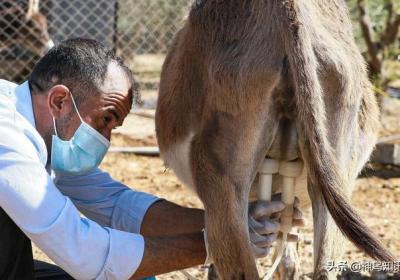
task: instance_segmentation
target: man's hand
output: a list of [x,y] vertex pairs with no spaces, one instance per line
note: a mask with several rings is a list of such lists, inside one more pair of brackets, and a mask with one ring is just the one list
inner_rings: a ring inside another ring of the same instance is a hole
[[[256,258],[262,258],[268,255],[275,241],[277,240],[280,229],[279,216],[286,206],[280,199],[280,194],[274,195],[273,200],[269,202],[255,202],[249,205],[249,227],[250,239],[253,245],[253,252]],[[293,222],[293,227],[303,227],[306,223],[303,214],[298,207],[299,201],[296,197],[294,205]],[[298,234],[288,234],[288,242],[298,242]]]
[[[151,206],[144,218],[141,228],[141,233],[145,238],[145,250],[142,262],[132,279],[141,278],[157,274],[161,274],[190,267],[204,263],[206,256],[206,247],[202,230],[204,227],[204,211],[197,209],[191,209],[179,206],[167,201],[160,201]],[[280,200],[280,195],[272,197],[274,201],[263,203],[255,203],[251,205],[249,209],[251,224],[254,230],[250,230],[251,240],[257,249],[256,256],[259,257],[267,255],[274,242],[277,238],[280,226],[277,220],[281,212],[284,208],[284,204]],[[298,201],[296,198],[294,216],[294,226],[301,226],[305,224],[301,212],[297,207]],[[297,241],[297,236],[291,235],[288,240]]]

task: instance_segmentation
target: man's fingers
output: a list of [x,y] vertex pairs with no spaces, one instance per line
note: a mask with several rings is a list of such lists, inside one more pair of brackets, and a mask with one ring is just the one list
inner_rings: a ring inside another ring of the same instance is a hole
[[270,252],[271,248],[270,247],[260,248],[253,244],[251,244],[254,257],[257,258],[262,258],[267,257]]
[[296,234],[289,233],[287,237],[287,241],[290,242],[298,242],[299,240],[299,236]]
[[277,241],[278,237],[278,233],[274,234],[264,235],[259,235],[255,233],[251,233],[250,235],[250,239],[252,243],[258,247],[264,248],[265,247],[270,247]]
[[[280,217],[280,212],[284,210],[285,206],[281,199],[281,193],[273,195],[272,201],[266,202],[256,202],[249,207],[249,214],[257,220],[262,220],[262,218],[268,218],[275,219]],[[303,215],[302,211],[298,207],[300,200],[296,197],[293,205],[294,209],[294,219],[302,219]]]
[[293,226],[296,227],[303,227],[307,225],[307,222],[305,218],[303,218],[303,213],[299,208],[295,208],[294,210],[293,217]]
[[257,232],[260,234],[269,234],[278,233],[280,230],[281,226],[279,222],[272,220],[266,220],[261,223],[262,225]]
[[268,217],[275,213],[282,211],[285,208],[285,204],[281,201],[271,201],[269,202],[259,202],[254,205],[250,207],[250,215],[257,220],[263,217]]
[[299,208],[295,207],[293,213],[293,219],[301,219],[303,217],[303,213]]
[[277,221],[272,220],[268,219],[260,221],[256,221],[253,217],[249,216],[249,225],[252,230],[258,234],[263,235],[275,233],[278,233],[280,229],[280,223]]
[[[282,195],[281,193],[276,193],[278,194],[274,194],[272,197],[272,201],[281,201]],[[298,197],[295,197],[294,205],[295,207],[299,205],[300,201]]]
[[280,193],[275,193],[277,194],[273,194],[272,199],[274,201],[281,201],[282,194]]
[[281,216],[281,212],[278,212],[273,214],[270,216],[271,221],[272,220],[279,221],[279,220]]
[[294,206],[294,207],[298,207],[298,206],[300,203],[300,201],[298,197],[295,197]]
[[[250,239],[252,243],[253,244],[260,248],[273,246],[274,244],[278,239],[279,238],[277,237],[282,238],[282,233],[276,234],[271,234],[262,236],[255,233],[251,233],[250,235]],[[289,233],[287,237],[287,241],[290,242],[298,242],[299,240],[299,235],[294,233]]]
[[298,220],[293,220],[293,227],[305,227],[307,225],[307,221],[304,219],[296,219]]

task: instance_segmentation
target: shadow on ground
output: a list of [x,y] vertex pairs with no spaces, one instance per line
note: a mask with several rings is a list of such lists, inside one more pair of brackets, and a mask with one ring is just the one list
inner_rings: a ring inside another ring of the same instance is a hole
[[366,165],[366,166],[361,173],[359,177],[362,178],[378,177],[384,179],[396,178],[400,178],[400,166],[393,165],[373,164],[371,163]]

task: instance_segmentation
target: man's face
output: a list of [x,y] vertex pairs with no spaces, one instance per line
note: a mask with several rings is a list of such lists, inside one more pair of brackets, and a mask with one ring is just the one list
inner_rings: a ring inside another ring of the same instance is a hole
[[[132,105],[132,94],[129,90],[131,86],[129,81],[121,67],[114,63],[110,63],[108,67],[108,71],[103,85],[101,89],[102,94],[89,97],[77,104],[79,112],[83,120],[110,141],[111,136],[111,131],[115,128],[121,125],[128,114]],[[67,140],[71,139],[81,122],[77,113],[72,104],[72,100],[70,100],[68,108],[69,113],[63,114],[56,118],[57,131],[60,138]]]

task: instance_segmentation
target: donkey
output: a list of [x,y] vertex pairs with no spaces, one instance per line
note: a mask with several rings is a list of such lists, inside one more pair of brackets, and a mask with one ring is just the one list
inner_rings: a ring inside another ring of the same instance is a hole
[[39,11],[39,0],[29,0],[27,11],[15,1],[6,0],[0,3],[0,51],[5,50],[16,44],[29,51],[33,54],[40,57],[49,49],[54,46],[54,44],[49,35],[46,17]]
[[260,165],[265,157],[292,160],[286,154],[288,139],[295,135],[296,148],[305,164],[307,183],[297,192],[306,193],[307,188],[313,211],[314,229],[314,279],[326,279],[335,277],[326,268],[327,261],[339,258],[342,250],[341,233],[372,258],[384,261],[393,261],[394,257],[384,248],[351,206],[349,200],[356,177],[371,154],[377,138],[379,112],[363,59],[355,43],[345,0],[197,0],[193,5],[183,28],[178,32],[163,66],[156,115],[156,131],[161,154],[167,166],[173,169],[181,181],[195,190],[204,204],[206,229],[211,254],[220,279],[260,279],[251,251],[247,227],[249,193]]

